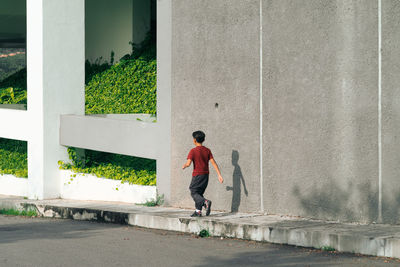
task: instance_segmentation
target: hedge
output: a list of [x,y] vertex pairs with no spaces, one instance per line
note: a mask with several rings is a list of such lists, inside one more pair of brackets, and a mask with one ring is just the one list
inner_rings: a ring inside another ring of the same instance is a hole
[[[119,180],[123,183],[146,185],[156,185],[156,161],[154,160],[96,151],[89,150],[85,150],[85,157],[81,158],[77,157],[75,148],[68,148],[68,153],[72,163],[65,163],[59,160],[60,169],[70,170],[76,173],[92,174],[101,177],[115,180]],[[9,174],[24,178],[28,178],[27,155],[27,142],[0,138],[0,174]]]
[[15,140],[0,138],[0,174],[9,174],[17,176],[17,177],[26,178],[28,177],[27,150],[27,142]]
[[[7,104],[26,104],[26,99],[27,95],[26,90],[26,65],[25,54],[15,54],[17,55],[0,58],[0,103]],[[5,55],[13,53],[22,52],[24,51],[21,49],[8,49],[0,48],[0,54],[5,54]]]
[[156,114],[156,85],[157,81],[156,70],[156,61],[146,61],[140,58],[135,60],[125,60],[92,77],[86,86],[85,93],[86,94],[85,105],[86,114],[118,114],[137,113]]
[[27,104],[27,90],[26,79],[27,75],[26,72],[26,68],[25,68],[13,74],[8,77],[0,82],[0,104]]
[[[134,49],[132,54],[124,56],[119,63],[112,65],[106,62],[104,63],[97,62],[91,63],[87,61],[85,65],[85,110],[86,114],[124,114],[135,113],[156,114],[156,98],[157,74],[156,49],[155,44],[146,40],[140,47],[140,49]],[[27,98],[26,85],[27,81],[26,68],[25,68],[0,81],[0,104],[27,104]]]
[[68,148],[68,152],[71,163],[66,163],[59,160],[60,169],[66,170],[70,170],[76,173],[90,174],[95,175],[100,178],[106,178],[115,180],[119,180],[124,183],[143,185],[156,185],[156,160],[141,158],[109,153],[90,150],[85,150],[83,158],[78,156],[75,148]]

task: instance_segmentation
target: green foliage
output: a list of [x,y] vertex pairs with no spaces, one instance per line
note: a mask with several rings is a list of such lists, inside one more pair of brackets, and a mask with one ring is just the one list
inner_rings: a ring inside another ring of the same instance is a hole
[[203,238],[206,237],[210,237],[211,236],[208,230],[207,229],[203,229],[199,232],[199,236]]
[[26,87],[27,89],[26,80],[26,68],[25,68],[13,74],[8,77],[0,82],[0,104],[27,104],[27,92]]
[[86,114],[122,114],[137,113],[156,114],[156,87],[157,83],[156,68],[157,70],[156,60],[147,61],[141,58],[133,60],[124,60],[100,73],[93,75],[86,85],[86,100],[85,104]]
[[6,209],[0,209],[0,214],[5,215],[20,216],[37,217],[38,215],[36,211],[34,210],[26,210]]
[[[0,104],[26,104],[26,87],[27,89],[26,80],[26,58],[25,54],[15,54],[17,55],[0,58]],[[0,48],[0,54],[8,55],[12,53],[20,52],[24,52],[24,49],[10,49]]]
[[28,178],[27,150],[27,142],[15,140],[7,139],[0,138],[0,174],[11,174],[23,178]]
[[59,160],[60,169],[71,170],[78,173],[92,174],[96,176],[115,180],[119,180],[124,183],[143,185],[156,185],[156,161],[148,159],[126,156],[124,155],[101,152],[90,150],[85,150],[85,157],[79,157],[75,148],[68,148],[69,157],[72,163],[66,163]]
[[323,246],[321,249],[321,250],[331,252],[331,251],[335,251],[335,248],[334,248],[330,246]]
[[164,201],[164,195],[158,195],[156,198],[145,202],[146,203],[140,204],[139,205],[147,206],[148,207],[152,207],[159,206],[163,205]]
[[[112,51],[110,63],[104,62],[100,59],[93,63],[86,61],[85,66],[85,108],[86,114],[126,114],[135,113],[156,114],[156,97],[157,75],[156,47],[155,40],[149,35],[145,41],[139,45],[132,44],[132,53],[123,57],[119,63],[112,65],[114,58],[114,54]],[[0,104],[26,104],[27,100],[26,83],[27,85],[26,67],[2,80],[0,78]],[[18,55],[14,57],[25,56],[26,55]]]
[[107,62],[101,62],[101,60],[97,60],[96,62],[92,63],[90,61],[86,60],[85,65],[85,83],[86,85],[91,81],[93,77],[105,71],[111,67],[112,65]]
[[137,44],[130,42],[130,43],[132,47],[132,51],[131,55],[127,55],[122,59],[136,59],[141,58],[146,61],[151,61],[156,59],[156,34],[154,31],[153,33],[149,32],[143,42],[139,44]]
[[140,44],[132,44],[132,53],[124,56],[119,63],[112,65],[113,57],[113,51],[111,54],[111,64],[107,63],[103,63],[99,60],[93,64],[86,62],[86,84],[85,93],[86,97],[85,108],[86,114],[122,114],[137,113],[156,114],[156,108],[157,65],[156,56],[156,45],[154,37],[149,34],[145,40]]

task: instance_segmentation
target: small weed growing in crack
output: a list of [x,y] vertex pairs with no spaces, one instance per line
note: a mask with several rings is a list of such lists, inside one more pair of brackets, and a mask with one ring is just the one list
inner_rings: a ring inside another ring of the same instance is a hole
[[335,251],[335,248],[328,246],[323,246],[321,249],[321,250],[330,252]]
[[203,237],[202,238],[206,237],[210,237],[210,234],[208,230],[204,229],[202,229],[199,233],[199,237]]
[[160,206],[164,203],[164,195],[159,195],[154,199],[150,200],[142,204],[138,204],[141,205],[149,207]]

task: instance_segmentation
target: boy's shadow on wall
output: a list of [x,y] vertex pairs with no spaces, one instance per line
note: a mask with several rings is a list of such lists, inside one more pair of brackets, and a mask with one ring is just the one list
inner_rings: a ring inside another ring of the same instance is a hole
[[226,188],[227,191],[232,191],[232,197],[231,212],[238,212],[239,207],[241,202],[241,184],[243,184],[243,188],[246,196],[248,196],[248,192],[245,183],[241,170],[241,168],[238,163],[239,159],[239,155],[238,151],[234,150],[232,152],[232,164],[234,168],[232,179],[232,187],[228,186]]

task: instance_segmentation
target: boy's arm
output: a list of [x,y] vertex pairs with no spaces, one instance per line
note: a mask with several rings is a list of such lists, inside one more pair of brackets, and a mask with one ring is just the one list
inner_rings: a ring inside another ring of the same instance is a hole
[[184,169],[190,166],[192,161],[191,159],[187,159],[187,161],[182,167],[182,169]]
[[213,159],[215,158],[211,158],[210,161],[214,167],[218,175],[218,179],[221,184],[223,183],[224,179],[222,177],[221,173],[217,164],[215,160]]

